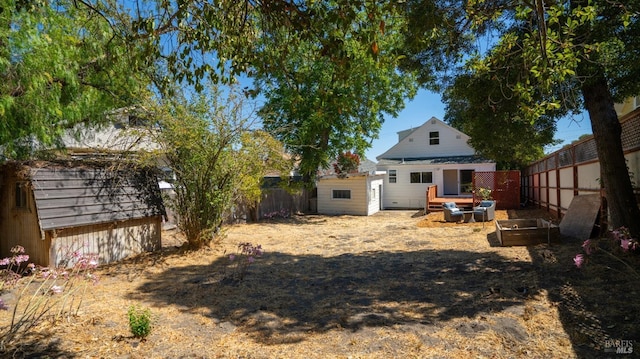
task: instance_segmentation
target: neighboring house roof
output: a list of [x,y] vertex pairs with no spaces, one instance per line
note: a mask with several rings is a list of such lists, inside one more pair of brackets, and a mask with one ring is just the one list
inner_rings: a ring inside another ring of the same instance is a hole
[[119,109],[108,115],[111,123],[106,125],[89,127],[84,125],[80,125],[66,132],[62,138],[62,142],[65,148],[76,153],[124,152],[143,151],[151,151],[160,149],[159,144],[152,140],[149,127],[146,127],[146,122],[137,117],[131,113],[132,109]]
[[[376,170],[376,163],[366,158],[362,158],[360,163],[358,167],[358,173],[363,174],[373,174]],[[320,177],[335,176],[336,174],[332,165],[328,168],[324,169],[318,171],[318,176]]]
[[484,163],[490,163],[494,162],[476,155],[471,156],[451,156],[445,157],[423,158],[401,158],[381,159],[378,163],[379,166],[383,166],[403,164],[431,165],[454,164]]
[[112,169],[106,166],[90,166],[86,164],[67,166],[39,162],[38,166],[31,166],[28,171],[33,190],[38,218],[42,230],[73,227],[155,216],[164,212],[157,181],[154,175],[147,171],[120,168]]

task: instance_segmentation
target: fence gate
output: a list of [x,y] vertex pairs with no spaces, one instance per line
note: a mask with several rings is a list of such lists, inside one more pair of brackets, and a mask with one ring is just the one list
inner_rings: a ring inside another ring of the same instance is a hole
[[487,188],[491,189],[491,198],[496,201],[496,209],[517,209],[520,205],[520,171],[485,171],[487,172],[475,171],[473,181],[473,189],[474,203],[479,203],[482,199],[479,195],[478,188]]

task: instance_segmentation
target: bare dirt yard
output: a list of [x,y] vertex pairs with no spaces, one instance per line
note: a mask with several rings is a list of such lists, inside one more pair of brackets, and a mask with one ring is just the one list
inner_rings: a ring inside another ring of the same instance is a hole
[[[638,282],[622,264],[594,255],[585,269],[576,269],[571,258],[581,250],[579,241],[564,239],[561,244],[514,247],[499,247],[494,223],[444,223],[441,213],[425,214],[413,211],[384,211],[369,217],[308,215],[231,226],[222,240],[203,251],[184,251],[179,234],[164,232],[162,252],[142,255],[97,270],[101,281],[86,293],[79,315],[70,321],[38,325],[23,341],[7,348],[5,355],[20,357],[83,358],[526,358],[587,358],[626,357],[609,352],[612,340],[629,340],[634,345],[632,357],[640,351]],[[237,245],[245,241],[263,247],[264,255],[251,264],[243,280],[230,280],[229,254],[236,253]],[[127,310],[132,304],[151,309],[154,327],[146,340],[134,339],[128,329]],[[497,211],[497,219],[549,217],[547,213],[537,210]],[[9,320],[7,311],[0,314],[0,324]]]

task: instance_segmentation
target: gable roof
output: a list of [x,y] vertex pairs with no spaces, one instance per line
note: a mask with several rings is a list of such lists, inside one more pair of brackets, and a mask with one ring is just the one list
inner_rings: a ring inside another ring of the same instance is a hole
[[[461,156],[471,156],[475,155],[475,150],[468,144],[469,136],[450,126],[435,117],[432,117],[419,127],[398,132],[398,143],[381,155],[377,157],[378,161],[385,159],[402,158],[427,158]],[[430,133],[437,133],[439,144],[434,146],[430,144]]]
[[75,227],[84,225],[105,223],[160,215],[164,212],[157,181],[150,171],[127,169],[112,169],[106,166],[66,166],[46,164],[40,164],[36,167],[32,166],[28,171],[33,189],[38,219],[42,230]]

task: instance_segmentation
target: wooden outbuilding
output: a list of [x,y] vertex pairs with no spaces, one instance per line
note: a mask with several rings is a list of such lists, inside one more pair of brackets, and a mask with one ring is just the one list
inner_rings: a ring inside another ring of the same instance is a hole
[[154,251],[161,247],[162,216],[164,211],[157,179],[153,171],[126,166],[121,163],[80,161],[66,162],[39,162],[10,162],[3,165],[0,174],[0,257],[10,256],[10,248],[16,245],[22,245],[33,263],[45,266],[64,265],[72,253],[97,254],[101,264],[120,260],[128,256],[146,251]]

